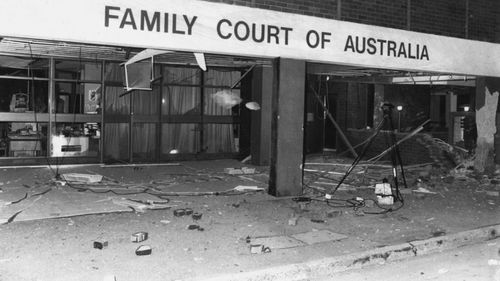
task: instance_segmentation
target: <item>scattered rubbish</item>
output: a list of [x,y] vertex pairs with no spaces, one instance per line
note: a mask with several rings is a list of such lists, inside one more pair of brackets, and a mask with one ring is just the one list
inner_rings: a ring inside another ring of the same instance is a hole
[[233,168],[226,168],[225,167],[224,172],[231,175],[239,175],[243,174],[243,171],[241,169]]
[[173,211],[174,216],[176,217],[180,217],[185,215],[185,209],[177,209]]
[[322,219],[311,219],[311,222],[316,223],[325,223],[326,221]]
[[146,245],[142,245],[138,247],[135,252],[138,256],[150,255],[152,252],[152,248],[150,246]]
[[138,243],[144,241],[148,239],[148,233],[146,232],[137,232],[131,235],[131,242]]
[[378,203],[378,204],[383,205],[393,205],[394,203],[394,198],[392,194],[392,191],[391,186],[388,182],[384,182],[375,185],[375,193],[377,197]]
[[438,194],[435,192],[433,192],[427,189],[422,187],[419,187],[416,189],[412,191],[416,193],[433,194]]
[[188,225],[187,228],[189,230],[193,230],[204,231],[204,228],[203,228],[198,225],[192,224],[193,225]]
[[115,204],[131,208],[132,209],[136,212],[145,212],[146,209],[168,209],[172,207],[172,205],[168,205],[168,201],[155,201],[147,200],[145,201],[141,200],[137,200],[125,198],[113,198],[112,201]]
[[195,220],[200,220],[202,217],[202,213],[201,213],[196,212],[192,214],[192,219]]
[[193,210],[190,208],[182,208],[178,209],[175,209],[173,213],[175,217],[188,216],[193,214]]
[[426,219],[426,221],[431,221],[435,219],[436,218],[433,217]]
[[256,170],[255,168],[243,167],[241,169],[244,174],[253,174],[257,171]]
[[271,248],[269,247],[265,247],[264,245],[260,244],[256,244],[254,245],[250,245],[250,253],[253,254],[269,253],[271,252]]
[[239,185],[235,187],[234,190],[242,192],[249,191],[260,191],[264,190],[264,188],[260,188],[256,186],[247,186]]
[[224,171],[226,173],[232,175],[251,174],[255,174],[256,170],[255,168],[243,167],[241,168],[225,168]]
[[93,242],[93,248],[102,250],[103,249],[108,247],[108,241],[101,240],[97,240]]
[[172,222],[169,220],[160,220],[160,222],[164,224],[168,224]]
[[71,173],[66,173],[68,174],[63,174],[61,175],[61,179],[68,182],[79,183],[96,183],[101,182],[101,181],[103,177],[102,175],[95,174],[91,174]]

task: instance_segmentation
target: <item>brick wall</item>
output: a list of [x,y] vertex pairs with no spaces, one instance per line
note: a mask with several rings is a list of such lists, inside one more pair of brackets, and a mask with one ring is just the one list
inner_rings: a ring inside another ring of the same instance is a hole
[[500,42],[499,38],[496,36],[495,31],[498,27],[499,22],[497,22],[498,15],[500,14],[500,2],[497,0],[483,0],[481,1],[470,1],[469,8],[469,22],[468,24],[469,38],[474,40],[496,42]]
[[289,0],[291,1],[283,0],[204,0],[211,2],[219,2],[229,4],[258,8],[282,12],[293,13],[318,17],[325,18],[337,18],[337,0]]
[[[469,17],[467,23],[467,0],[202,0],[204,1],[215,2],[259,8],[283,12],[294,13],[324,18],[337,19],[340,7],[340,20],[407,30],[408,24],[411,31],[414,31],[463,38],[467,36],[471,39],[483,41],[500,42],[500,29],[499,25],[500,1],[496,0],[468,0],[469,4],[468,10]],[[408,3],[410,3],[410,11],[408,16]]]
[[433,0],[422,0],[416,1],[412,1],[411,16],[411,22],[410,20],[411,30],[413,31],[464,38],[465,36],[465,28],[466,22],[465,18],[466,10],[466,0],[441,0],[437,1]]
[[387,27],[402,29],[406,29],[407,21],[407,0],[343,0],[341,3],[341,20]]

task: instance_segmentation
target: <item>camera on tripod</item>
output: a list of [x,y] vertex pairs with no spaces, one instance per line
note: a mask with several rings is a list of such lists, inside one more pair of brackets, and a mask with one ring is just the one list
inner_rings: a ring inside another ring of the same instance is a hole
[[392,112],[391,111],[395,106],[393,104],[389,103],[383,103],[381,107],[381,108],[384,113],[388,112]]

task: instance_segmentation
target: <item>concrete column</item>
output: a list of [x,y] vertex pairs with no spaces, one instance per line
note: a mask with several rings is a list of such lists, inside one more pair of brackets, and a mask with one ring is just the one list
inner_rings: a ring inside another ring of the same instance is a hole
[[276,75],[277,81],[273,98],[272,124],[271,159],[269,187],[269,194],[276,196],[296,196],[302,194],[302,171],[301,166],[303,159],[303,133],[305,90],[306,65],[304,61],[288,59],[280,59],[275,62],[279,65]]
[[252,72],[252,100],[258,102],[261,108],[261,110],[251,112],[251,135],[250,148],[252,159],[252,164],[256,165],[265,166],[270,164],[271,138],[272,108],[273,85],[274,71],[272,67],[268,66],[256,66]]
[[500,163],[500,139],[500,134],[499,130],[500,126],[499,109],[498,104],[500,89],[500,78],[478,77],[476,80],[476,95],[475,100],[476,120],[476,124],[478,136],[476,147],[476,158],[474,168],[480,172],[492,173],[495,169],[494,163]]

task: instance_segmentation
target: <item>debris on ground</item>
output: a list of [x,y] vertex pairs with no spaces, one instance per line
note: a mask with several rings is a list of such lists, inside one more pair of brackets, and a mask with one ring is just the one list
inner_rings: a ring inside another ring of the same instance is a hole
[[93,248],[102,250],[103,249],[108,247],[108,241],[102,240],[97,240],[93,242]]
[[176,205],[168,205],[169,201],[163,201],[143,200],[139,200],[127,198],[113,198],[112,201],[115,204],[131,208],[134,212],[145,212],[145,210],[150,209],[158,210],[159,209],[168,209],[173,207]]
[[61,175],[61,179],[67,182],[74,183],[97,183],[102,181],[103,177],[102,175],[92,174],[72,173],[66,173],[68,174],[63,174]]
[[243,167],[241,168],[226,168],[225,167],[224,172],[230,175],[234,175],[249,174],[254,174],[256,173],[256,169],[255,168]]
[[234,188],[235,191],[245,192],[250,191],[262,191],[266,189],[262,188],[261,188],[257,186],[247,186],[239,185]]
[[148,233],[146,232],[136,232],[131,235],[131,242],[138,243],[144,241],[148,239]]
[[150,255],[152,252],[152,248],[148,245],[142,245],[138,247],[135,252],[138,256]]

